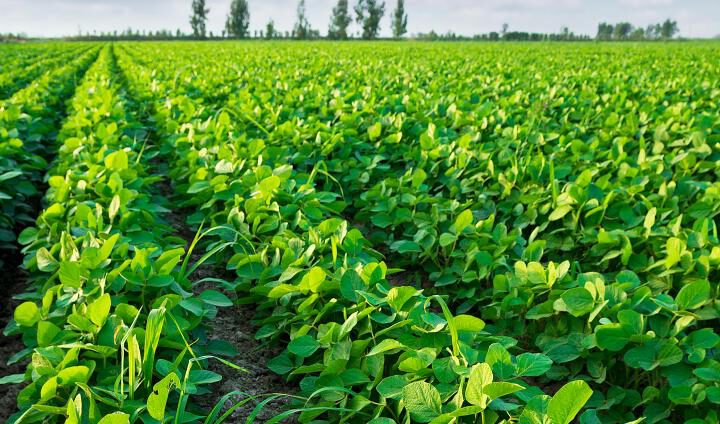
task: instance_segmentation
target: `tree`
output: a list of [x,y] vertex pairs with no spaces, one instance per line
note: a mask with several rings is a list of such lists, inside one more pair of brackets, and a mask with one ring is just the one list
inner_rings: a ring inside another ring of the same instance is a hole
[[365,39],[371,39],[376,38],[379,33],[380,23],[385,11],[385,5],[384,1],[379,2],[376,0],[358,0],[356,7],[355,5],[356,22],[362,26],[362,37]]
[[614,38],[618,40],[624,40],[628,38],[633,29],[632,23],[626,22],[620,22],[615,25],[614,32]]
[[240,38],[246,38],[250,32],[248,31],[250,20],[249,8],[247,0],[232,0],[229,13],[226,20],[225,28],[229,37]]
[[636,41],[645,39],[645,29],[644,29],[640,27],[634,29],[630,36],[631,39]]
[[672,21],[668,18],[661,26],[660,33],[663,39],[670,39],[674,37],[679,31],[679,29],[676,21]]
[[566,41],[571,39],[572,37],[568,27],[567,26],[563,26],[562,28],[561,26],[560,34],[561,38]]
[[645,38],[648,39],[653,39],[657,38],[658,35],[655,30],[655,25],[650,24],[646,27],[645,32]]
[[328,38],[335,39],[339,39],[343,40],[348,38],[347,28],[351,24],[352,19],[349,13],[349,9],[348,0],[339,0],[336,6],[333,8],[330,25],[328,32]]
[[294,28],[293,32],[295,37],[299,39],[308,39],[311,31],[310,25],[306,17],[305,0],[300,0],[297,9],[297,21]]
[[205,0],[193,0],[192,5],[192,13],[190,21],[191,26],[193,31],[193,35],[197,38],[205,38],[206,34],[206,28],[207,14],[209,13],[209,9],[206,6]]
[[394,38],[399,38],[407,33],[407,14],[404,7],[404,0],[398,0],[396,8],[393,14],[392,30]]
[[266,39],[270,39],[275,38],[276,34],[274,21],[271,18],[266,25],[265,37]]
[[502,33],[503,37],[507,34],[509,28],[509,24],[507,23],[503,23],[502,28],[501,35]]
[[614,28],[612,24],[604,23],[606,22],[601,22],[598,26],[597,34],[595,39],[602,40],[608,40],[612,39]]

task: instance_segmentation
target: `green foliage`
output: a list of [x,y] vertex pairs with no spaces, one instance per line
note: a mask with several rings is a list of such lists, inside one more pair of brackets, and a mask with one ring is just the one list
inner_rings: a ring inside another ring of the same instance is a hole
[[233,0],[230,6],[230,10],[226,20],[225,29],[229,37],[238,38],[246,38],[249,34],[248,27],[249,29],[250,19],[249,6],[246,0]]
[[[205,0],[192,0],[192,11],[190,19],[190,24],[195,38],[206,38],[206,26],[207,16],[209,12],[209,8],[207,8]],[[245,2],[242,0],[235,0],[235,5],[239,2]],[[227,21],[230,22],[230,17]],[[234,15],[232,19],[236,18]]]
[[339,0],[333,9],[328,30],[328,38],[343,40],[348,38],[348,28],[352,21],[352,18],[349,12],[349,7],[348,0]]
[[163,422],[181,409],[178,398],[190,385],[192,394],[208,392],[202,387],[218,380],[215,374],[202,369],[204,361],[189,372],[190,379],[181,382],[179,373],[194,366],[190,359],[206,351],[206,343],[195,343],[190,333],[203,327],[203,320],[215,316],[218,307],[232,305],[225,295],[210,289],[194,297],[185,273],[178,268],[186,251],[168,236],[170,229],[162,224],[158,212],[165,210],[151,200],[150,183],[143,158],[145,130],[132,116],[136,106],[123,94],[113,49],[105,45],[77,88],[68,106],[68,115],[57,137],[57,153],[48,172],[48,190],[45,196],[46,207],[34,224],[20,235],[31,280],[23,302],[15,310],[14,317],[5,330],[5,335],[20,334],[27,348],[14,356],[13,361],[30,360],[25,374],[3,379],[2,384],[26,382],[17,399],[18,411],[9,422],[129,423],[153,418]]
[[380,23],[385,11],[385,4],[384,0],[358,0],[358,1],[354,8],[356,16],[355,21],[361,26],[362,30],[361,35],[363,39],[373,39],[377,37],[380,29]]
[[393,11],[392,22],[392,30],[394,38],[399,38],[407,33],[407,14],[405,11],[404,0],[398,0],[395,10]]
[[[117,45],[108,67],[122,69],[128,94],[152,113],[153,133],[175,191],[173,208],[191,210],[189,225],[212,227],[192,244],[203,247],[233,275],[224,286],[235,290],[243,303],[256,305],[257,340],[281,346],[267,367],[299,388],[287,411],[269,423],[294,415],[302,423],[321,422],[505,422],[538,423],[665,421],[714,422],[720,398],[720,363],[716,325],[720,244],[717,237],[718,185],[717,46],[703,44],[635,47],[631,56],[627,46],[562,46],[562,55],[553,47],[419,45],[411,50],[389,43],[333,46],[337,54],[320,54],[322,47],[300,44],[267,48],[242,43],[223,47],[228,54],[218,56],[214,45],[189,43],[167,53],[166,44]],[[25,378],[37,385],[20,398],[43,401],[43,390],[58,409],[76,400],[68,386],[82,387],[120,387],[125,407],[144,401],[148,420],[163,414],[177,423],[190,416],[187,398],[218,379],[218,375],[196,367],[206,361],[188,339],[230,299],[215,290],[189,296],[191,270],[180,247],[169,241],[148,198],[148,181],[131,117],[120,106],[107,109],[91,95],[78,94],[78,104],[102,109],[90,135],[73,129],[86,120],[69,118],[51,175],[47,206],[32,229],[23,234],[30,269],[44,276],[30,300],[36,308],[22,304],[10,329],[41,354]],[[54,349],[78,338],[92,345],[66,361]],[[103,403],[92,422],[119,409]],[[106,334],[110,325],[120,329],[120,347]]]

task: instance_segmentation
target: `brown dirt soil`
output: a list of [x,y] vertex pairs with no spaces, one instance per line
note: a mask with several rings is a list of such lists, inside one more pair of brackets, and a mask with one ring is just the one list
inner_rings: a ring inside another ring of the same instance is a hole
[[[209,339],[219,339],[231,343],[238,353],[235,358],[224,358],[248,371],[240,372],[217,361],[209,361],[209,369],[223,376],[221,381],[212,386],[212,393],[190,399],[195,403],[209,411],[213,408],[222,396],[233,391],[240,391],[252,396],[260,396],[257,402],[252,401],[235,410],[226,422],[231,423],[244,423],[255,407],[257,403],[266,398],[261,396],[277,393],[292,394],[296,389],[266,367],[266,363],[280,352],[279,350],[263,345],[254,338],[256,329],[252,322],[255,313],[250,305],[235,305],[231,307],[219,308],[217,316],[209,325]],[[186,249],[196,234],[185,223],[185,218],[190,211],[172,209],[164,217],[175,230],[176,234],[186,240]],[[266,404],[253,422],[262,423],[287,410],[288,398],[282,398]],[[220,267],[202,265],[189,277],[194,282],[205,278],[234,279],[233,275]],[[224,290],[213,283],[201,283],[193,288],[196,294],[211,288],[222,292],[231,299],[237,300],[236,294]],[[172,197],[173,189],[165,180],[157,184],[160,192],[165,197]],[[225,402],[222,411],[226,411],[245,397],[235,396]],[[205,253],[197,247],[192,254],[189,264],[193,264]],[[293,422],[286,420],[282,422]]]
[[[213,388],[215,392],[198,400],[201,405],[209,409],[213,407],[218,400],[219,396],[234,391],[241,391],[246,393],[250,396],[260,396],[275,393],[292,394],[296,389],[284,383],[281,377],[275,374],[266,367],[266,362],[279,353],[276,349],[269,348],[260,345],[254,337],[255,329],[251,322],[254,312],[248,306],[236,305],[230,308],[221,308],[212,326],[212,339],[220,339],[230,342],[240,353],[230,361],[248,371],[238,372],[218,362],[211,362],[209,369],[223,376],[223,380]],[[262,423],[286,410],[289,398],[282,398],[267,404],[256,418],[255,422]],[[233,412],[228,422],[235,423],[245,422],[255,406],[256,402],[250,402]],[[236,396],[225,402],[223,410],[227,410],[235,403],[245,398],[244,396]],[[261,397],[258,402],[265,398]]]
[[[3,293],[0,297],[0,377],[15,374],[25,373],[27,361],[10,365],[6,364],[10,357],[25,347],[19,335],[7,337],[3,335],[2,331],[11,319],[15,308],[20,302],[12,297],[22,292],[26,285],[27,274],[20,266],[19,254],[15,255],[4,255],[1,260],[5,263],[0,276],[0,283]],[[9,384],[0,386],[0,422],[4,422],[17,410],[16,397],[25,384]]]

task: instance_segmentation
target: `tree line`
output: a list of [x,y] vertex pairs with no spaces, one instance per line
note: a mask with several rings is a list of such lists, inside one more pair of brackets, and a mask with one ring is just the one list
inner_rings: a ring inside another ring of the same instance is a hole
[[[218,34],[207,30],[208,15],[210,11],[205,0],[192,0],[189,23],[192,29],[190,34],[183,33],[180,29],[173,31],[166,30],[143,32],[129,28],[123,32],[81,34],[71,39],[110,40],[146,40],[205,39],[321,39],[344,40],[352,38],[373,39],[378,38],[386,9],[385,0],[356,0],[352,9],[349,0],[338,0],[331,12],[329,24],[325,38],[320,30],[312,27],[307,17],[305,0],[299,0],[296,11],[296,19],[291,31],[282,31],[277,29],[274,21],[270,19],[263,30],[250,31],[250,8],[247,0],[232,0],[226,18],[224,29]],[[503,24],[502,30],[469,36],[459,35],[452,32],[441,34],[434,32],[416,34],[415,38],[423,40],[436,40],[459,41],[465,40],[484,41],[589,41],[594,40],[590,35],[576,34],[563,27],[559,33],[543,33],[519,31],[509,31],[509,24]],[[613,24],[605,22],[599,23],[597,34],[594,39],[602,41],[619,40],[642,40],[673,39],[679,32],[677,22],[669,19],[661,23],[649,25],[645,28],[636,27],[626,21]],[[407,34],[408,17],[404,0],[396,0],[396,5],[390,16],[390,27],[394,38],[399,39]],[[350,25],[354,22],[358,25],[359,31],[355,33],[350,32]]]
[[[327,38],[341,40],[351,38],[352,34],[348,31],[350,24],[354,21],[360,26],[361,30],[359,36],[364,39],[376,39],[380,32],[380,25],[385,12],[385,2],[376,0],[357,0],[351,12],[348,0],[338,0],[331,13],[330,22],[327,32]],[[313,39],[322,37],[320,31],[311,27],[306,15],[305,0],[299,0],[296,15],[296,20],[291,33],[282,33],[277,30],[273,20],[268,21],[264,31],[255,31],[255,38],[280,38]],[[236,38],[240,39],[253,37],[249,30],[250,22],[250,12],[248,0],[232,0],[221,38]],[[205,0],[193,0],[190,21],[193,36],[198,39],[204,39],[208,37],[206,26],[209,11]],[[399,38],[407,34],[407,15],[405,8],[404,0],[397,0],[396,6],[391,17],[391,29],[394,37]],[[210,38],[214,38],[212,33]]]
[[674,38],[679,32],[677,21],[666,19],[663,23],[649,24],[646,28],[640,27],[636,27],[628,22],[619,22],[614,25],[606,22],[601,22],[598,27],[596,39],[605,41],[614,40],[622,41],[627,40],[653,40],[662,39],[666,40]]

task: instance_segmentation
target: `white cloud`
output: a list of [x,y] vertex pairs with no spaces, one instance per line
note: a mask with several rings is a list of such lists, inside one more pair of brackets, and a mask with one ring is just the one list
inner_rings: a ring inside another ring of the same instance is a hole
[[[464,35],[498,30],[507,22],[511,29],[539,32],[559,31],[563,25],[578,33],[594,34],[598,23],[602,21],[612,22],[625,21],[641,26],[667,18],[677,19],[682,33],[694,36],[714,36],[719,30],[717,24],[720,20],[720,1],[716,0],[555,0],[405,0],[409,16],[409,29],[411,33],[434,31],[442,32],[453,31]],[[77,33],[79,26],[84,31],[92,30],[105,31],[121,30],[131,27],[142,30],[164,29],[189,31],[188,17],[192,0],[0,0],[0,32],[25,32],[31,35],[67,35]],[[297,0],[249,0],[251,12],[251,30],[261,30],[271,17],[279,30],[290,30],[294,24]],[[313,27],[325,33],[327,29],[331,10],[337,0],[306,0],[308,17]],[[216,33],[222,31],[231,0],[207,0],[210,11],[208,29]],[[381,24],[383,35],[389,35],[390,16],[397,0],[386,0],[386,14]],[[351,7],[356,0],[350,0]]]
[[618,2],[621,6],[625,6],[635,8],[655,8],[659,6],[669,6],[673,4],[675,0],[618,0]]

